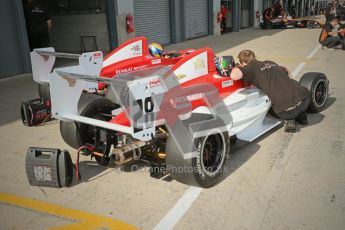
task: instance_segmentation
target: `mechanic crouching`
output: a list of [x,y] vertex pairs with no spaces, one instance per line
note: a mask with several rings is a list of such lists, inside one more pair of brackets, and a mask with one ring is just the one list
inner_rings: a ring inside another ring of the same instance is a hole
[[253,84],[267,95],[271,101],[273,109],[277,116],[285,120],[285,132],[296,132],[296,122],[303,125],[308,124],[308,121],[306,111],[310,103],[310,95],[308,90],[302,86],[296,81],[292,79],[291,73],[285,68],[271,61],[257,61],[254,52],[250,50],[244,50],[240,52],[238,56],[240,63],[238,68],[233,68],[230,75],[233,80],[237,80],[241,79],[245,81]]
[[341,43],[343,43],[345,38],[343,37],[341,33],[338,32],[342,31],[340,30],[345,28],[345,25],[341,24],[340,25],[339,18],[336,17],[331,20],[331,21],[326,23],[324,27],[325,31],[327,32],[327,36],[322,42],[322,48],[325,49],[326,47],[329,48],[333,48],[337,46]]

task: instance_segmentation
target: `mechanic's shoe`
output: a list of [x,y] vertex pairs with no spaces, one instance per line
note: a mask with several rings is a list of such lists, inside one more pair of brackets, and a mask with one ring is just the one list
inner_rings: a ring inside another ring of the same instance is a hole
[[296,125],[295,120],[286,120],[285,123],[285,130],[284,130],[285,132],[294,133],[296,130]]
[[330,47],[326,47],[326,50],[335,51],[336,49],[332,46]]
[[295,121],[300,124],[303,125],[307,125],[308,123],[308,117],[306,112],[301,113],[300,115],[295,118]]

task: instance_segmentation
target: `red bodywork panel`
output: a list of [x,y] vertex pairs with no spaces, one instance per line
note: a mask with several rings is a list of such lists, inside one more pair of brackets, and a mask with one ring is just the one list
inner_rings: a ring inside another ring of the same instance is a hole
[[[147,41],[145,37],[137,37],[126,42],[110,53],[103,59],[105,61],[115,55],[120,51],[127,47],[128,51],[138,47],[133,45],[133,48],[128,49],[133,43],[142,42],[142,47],[140,56],[126,58],[125,60],[122,60],[109,64],[101,69],[100,76],[112,78],[119,74],[143,70],[160,66],[171,66],[173,72],[193,58],[207,51],[207,74],[200,76],[180,84],[182,88],[203,83],[209,83],[215,86],[218,90],[219,94],[222,99],[241,88],[248,86],[241,80],[231,82],[231,78],[227,76],[220,76],[215,67],[214,60],[214,52],[209,48],[203,48],[196,50],[187,49],[178,51],[179,55],[178,57],[166,58],[165,57],[157,58],[151,56],[148,51]],[[130,122],[124,111],[112,119],[109,122],[130,127]],[[192,109],[206,105],[204,101],[200,99],[192,101]],[[98,89],[103,89],[106,85],[100,84]],[[168,90],[174,90],[173,88]]]

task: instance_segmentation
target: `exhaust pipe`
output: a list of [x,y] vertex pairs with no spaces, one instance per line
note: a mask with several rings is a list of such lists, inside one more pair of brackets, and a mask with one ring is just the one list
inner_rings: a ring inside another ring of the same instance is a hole
[[134,141],[122,147],[114,148],[110,151],[112,156],[113,156],[115,164],[120,165],[122,165],[129,162],[133,160],[138,160],[141,156],[141,147],[145,146],[146,144],[146,142],[142,141]]

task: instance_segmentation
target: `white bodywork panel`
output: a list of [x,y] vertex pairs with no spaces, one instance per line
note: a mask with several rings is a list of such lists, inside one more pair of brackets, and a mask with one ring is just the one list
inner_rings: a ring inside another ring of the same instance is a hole
[[[269,109],[270,109],[271,103],[268,97],[262,93],[259,89],[255,88],[245,88],[237,91],[224,99],[224,102],[229,109],[233,119],[233,123],[229,130],[229,136],[236,135],[239,139],[251,142],[252,141],[266,132],[275,127],[281,123],[281,121],[273,118],[270,118],[266,116]],[[209,108],[203,106],[193,110],[193,113],[203,113],[210,114]]]
[[[51,75],[50,84],[50,90],[52,106],[52,116],[57,119],[67,121],[63,116],[67,114],[78,115],[78,103],[83,90],[87,82],[83,80],[77,80],[70,78],[69,79],[61,77],[56,71],[59,71],[60,69],[56,69]],[[73,67],[69,67],[61,68],[61,70],[77,72],[79,69],[77,65]]]
[[[79,63],[80,73],[82,74],[86,74],[94,76],[96,79],[99,75],[103,65],[103,56],[102,52],[98,51],[97,52],[93,52],[83,53],[79,58]],[[95,92],[98,88],[98,84],[94,82],[86,82],[83,89],[89,92]]]
[[237,136],[239,139],[251,142],[265,133],[277,126],[281,124],[281,122],[282,121],[274,119],[264,115],[266,114],[263,114],[248,126],[239,133],[238,132]]
[[114,130],[119,131],[125,133],[132,134],[132,128],[130,127],[119,125],[103,121],[90,118],[83,116],[69,114],[65,114],[67,115],[64,115],[64,118],[79,122],[88,124],[103,128],[111,130]]
[[52,69],[55,62],[55,56],[44,56],[35,51],[42,51],[55,52],[55,50],[52,46],[47,48],[35,49],[34,51],[30,53],[32,68],[33,80],[38,83],[49,83],[49,75]]
[[[141,100],[143,104],[142,107],[146,107],[143,105],[148,103],[148,107],[153,108],[152,113],[156,113],[159,111],[159,105],[160,103],[154,100],[149,101],[146,103],[145,102],[147,98],[151,98],[154,95],[161,94],[167,91],[160,82],[160,76],[154,76],[150,77],[145,77],[127,83],[130,90],[132,99],[129,101],[139,101]],[[137,123],[140,124],[140,131],[133,132],[132,135],[133,137],[142,141],[147,141],[152,139],[152,136],[155,136],[156,122],[156,117],[152,116],[149,116],[153,119],[150,121],[142,121]],[[130,111],[129,111],[131,123],[133,124],[133,120],[131,115],[137,113],[141,110],[139,106],[130,107]],[[143,108],[143,115],[148,116],[145,111]]]
[[113,54],[106,59],[105,59],[103,63],[103,67],[105,67],[120,61],[125,60],[131,58],[142,56],[143,52],[143,42],[144,41],[140,40],[129,44]]

